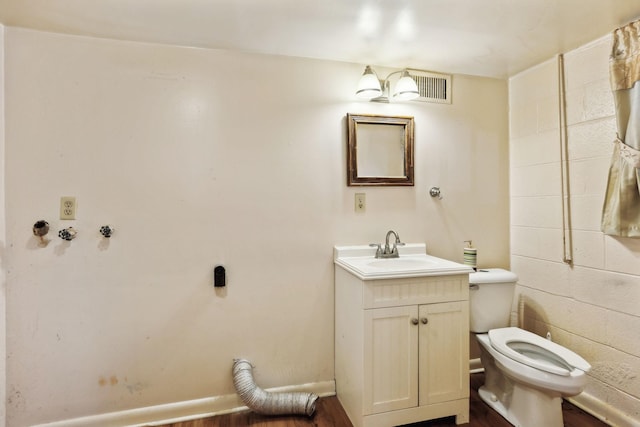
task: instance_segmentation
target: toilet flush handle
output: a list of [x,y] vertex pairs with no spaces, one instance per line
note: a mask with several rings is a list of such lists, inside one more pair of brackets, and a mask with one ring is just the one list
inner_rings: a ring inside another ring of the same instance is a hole
[[477,284],[470,284],[469,286],[469,290],[479,290],[479,285]]

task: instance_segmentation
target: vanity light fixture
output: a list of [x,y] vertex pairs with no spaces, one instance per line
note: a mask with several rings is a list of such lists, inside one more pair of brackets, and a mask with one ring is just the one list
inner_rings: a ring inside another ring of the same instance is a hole
[[390,86],[390,77],[400,73],[400,77],[395,86],[391,95],[394,100],[411,100],[419,97],[419,92],[415,80],[411,77],[406,69],[401,70],[390,73],[384,80],[380,80],[374,70],[368,64],[363,74],[359,81],[356,92],[356,96],[361,99],[366,99],[377,102],[389,102]]
[[378,77],[368,64],[363,74],[358,83],[356,94],[357,97],[363,99],[371,99],[382,95],[381,83]]

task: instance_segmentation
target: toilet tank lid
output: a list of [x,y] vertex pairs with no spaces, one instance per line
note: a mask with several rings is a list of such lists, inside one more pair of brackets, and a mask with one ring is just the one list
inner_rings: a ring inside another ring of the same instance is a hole
[[514,273],[510,271],[498,268],[491,268],[489,269],[478,269],[477,272],[469,274],[469,283],[472,284],[497,283],[513,283],[517,282],[518,276]]

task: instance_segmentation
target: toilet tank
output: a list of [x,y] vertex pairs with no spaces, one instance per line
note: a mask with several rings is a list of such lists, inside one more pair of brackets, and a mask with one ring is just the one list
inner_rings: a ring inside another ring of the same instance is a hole
[[507,270],[494,268],[495,269],[481,269],[476,272],[469,275],[470,315],[470,331],[476,333],[485,333],[492,329],[500,328],[510,326],[510,317],[515,285],[517,281],[517,275]]

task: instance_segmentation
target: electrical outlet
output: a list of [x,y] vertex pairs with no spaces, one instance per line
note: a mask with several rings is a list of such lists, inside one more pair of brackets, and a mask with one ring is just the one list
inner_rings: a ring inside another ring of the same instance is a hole
[[60,220],[74,220],[76,217],[76,208],[77,206],[75,197],[63,196],[60,200]]
[[365,193],[356,193],[355,196],[355,212],[365,212],[366,204],[366,200]]

